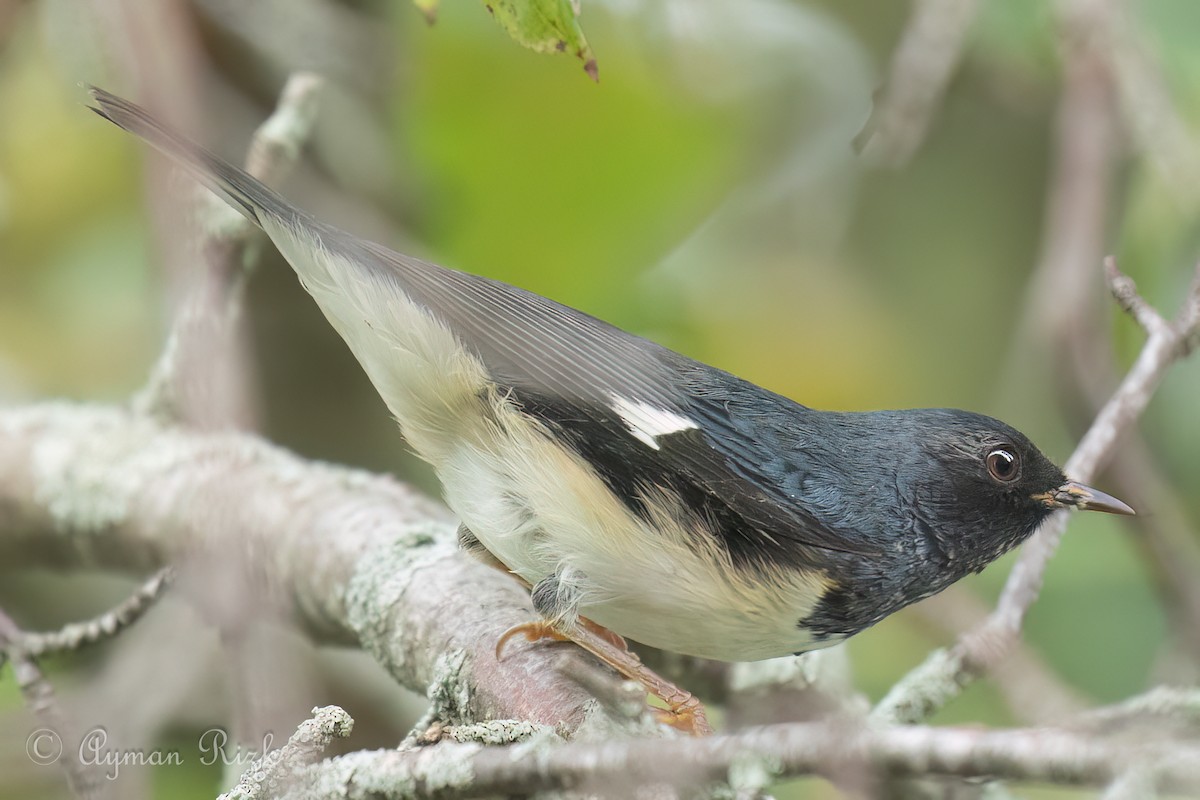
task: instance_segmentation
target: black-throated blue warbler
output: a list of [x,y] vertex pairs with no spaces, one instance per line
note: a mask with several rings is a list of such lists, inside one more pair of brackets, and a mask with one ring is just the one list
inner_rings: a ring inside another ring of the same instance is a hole
[[466,545],[483,549],[531,586],[534,604],[547,621],[518,629],[528,635],[555,633],[578,642],[685,711],[695,706],[581,618],[637,641],[671,651],[723,660],[753,660],[806,651],[836,643],[981,568],[1027,538],[1052,510],[1070,507],[1132,514],[1128,505],[1069,479],[1020,432],[995,419],[965,411],[938,409],[845,413],[814,410],[528,291],[405,256],[317,221],[250,176],[162,125],[135,104],[93,88],[97,112],[175,159],[267,233],[364,368],[412,446],[438,473],[448,505],[461,517]]

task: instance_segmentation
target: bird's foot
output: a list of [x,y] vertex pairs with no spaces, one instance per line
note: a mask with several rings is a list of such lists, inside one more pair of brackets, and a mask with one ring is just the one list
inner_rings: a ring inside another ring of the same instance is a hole
[[708,722],[704,707],[696,697],[681,690],[680,694],[687,697],[680,704],[665,709],[653,708],[652,712],[657,721],[689,735],[699,737],[712,735],[714,731]]
[[[497,641],[495,652],[497,660],[503,660],[503,651],[511,640],[518,636],[523,636],[528,642],[549,641],[577,641],[564,631],[561,626],[550,620],[540,620],[516,625],[506,630]],[[618,634],[585,618],[579,617],[577,623],[591,631],[609,645],[622,652],[629,653],[629,647],[625,639]]]
[[584,618],[579,618],[580,624],[565,634],[574,642],[627,679],[638,683],[650,694],[666,704],[666,709],[652,709],[656,719],[692,736],[707,736],[713,733],[703,706],[695,696],[659,675],[644,665],[636,654],[629,649],[623,638],[606,628]]
[[506,644],[519,635],[531,642],[550,640],[574,642],[625,678],[641,684],[647,692],[664,702],[668,708],[653,708],[652,712],[657,720],[692,736],[707,736],[713,733],[703,706],[696,697],[647,668],[631,650],[621,636],[581,616],[574,625],[548,620],[525,623],[510,628],[500,637],[496,647],[496,658],[501,660]]
[[569,637],[557,630],[551,621],[541,620],[516,625],[509,628],[499,637],[495,647],[495,656],[498,661],[503,660],[505,648],[512,639],[518,636],[522,636],[529,642],[548,641],[571,641]]

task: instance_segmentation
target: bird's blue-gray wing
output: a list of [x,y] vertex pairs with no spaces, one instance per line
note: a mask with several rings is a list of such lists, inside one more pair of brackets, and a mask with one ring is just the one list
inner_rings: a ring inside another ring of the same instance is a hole
[[625,489],[654,486],[675,490],[683,501],[714,520],[722,535],[778,544],[781,552],[805,561],[808,548],[860,551],[854,540],[822,525],[791,498],[767,465],[776,456],[757,439],[753,425],[730,414],[729,407],[695,381],[695,376],[718,372],[576,310],[503,283],[447,269],[387,249],[321,223],[295,208],[269,187],[160,122],[137,105],[92,86],[97,112],[173,157],[257,225],[297,231],[343,259],[339,263],[360,271],[382,292],[391,286],[417,302],[443,323],[484,366],[491,380],[508,391],[533,414],[568,435],[608,481]]
[[[636,505],[644,487],[668,488],[705,517],[738,555],[772,552],[774,561],[810,562],[812,548],[853,552],[874,552],[854,538],[829,528],[803,508],[772,467],[780,455],[766,448],[753,421],[732,411],[719,392],[722,385],[735,383],[742,393],[759,392],[773,412],[789,406],[799,415],[805,408],[567,306],[507,284],[433,265],[348,236],[339,246],[354,250],[355,258],[396,279],[404,291],[433,312],[485,366],[491,378],[532,415],[564,434],[619,495]],[[675,429],[658,436],[638,435],[628,416],[631,406],[662,412],[677,423]]]

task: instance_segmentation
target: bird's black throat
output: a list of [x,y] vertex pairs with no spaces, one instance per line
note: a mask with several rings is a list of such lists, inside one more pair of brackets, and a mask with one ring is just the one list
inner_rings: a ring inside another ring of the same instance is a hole
[[1049,511],[1036,517],[1030,516],[1021,527],[1005,529],[1001,536],[987,536],[990,549],[948,547],[948,537],[928,530],[912,549],[906,548],[899,558],[888,559],[892,564],[869,563],[854,559],[839,559],[833,584],[810,613],[797,621],[798,627],[812,633],[817,641],[830,638],[843,638],[860,632],[900,609],[938,593],[969,574],[977,573],[1031,536],[1047,515]]

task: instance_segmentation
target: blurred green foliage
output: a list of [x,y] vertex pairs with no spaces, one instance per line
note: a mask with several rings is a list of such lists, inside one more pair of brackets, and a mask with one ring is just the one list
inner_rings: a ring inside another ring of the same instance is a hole
[[[1059,73],[1055,23],[1045,3],[1029,0],[984,4],[965,58],[922,150],[902,172],[857,174],[846,137],[825,161],[848,164],[833,177],[796,171],[797,190],[777,212],[734,209],[748,186],[791,175],[788,165],[846,98],[865,103],[873,84],[836,83],[844,66],[793,55],[804,75],[789,84],[751,48],[670,40],[667,17],[637,16],[584,2],[588,37],[603,68],[599,86],[581,76],[577,61],[541,57],[515,46],[476,4],[443,3],[431,28],[415,12],[395,14],[399,66],[389,106],[397,190],[414,208],[406,234],[436,261],[521,285],[643,334],[816,407],[960,406],[990,413],[1016,424],[1062,461],[1085,419],[1063,415],[1049,379],[1012,350],[1040,243]],[[95,76],[72,74],[31,8],[12,23],[0,63],[0,402],[62,396],[111,402],[137,388],[161,345],[167,317],[161,274],[140,192],[138,147],[82,110],[74,85]],[[1059,674],[1087,697],[1110,702],[1150,684],[1168,646],[1164,617],[1142,559],[1119,521],[1080,517],[1073,525],[1028,622],[1027,638]],[[269,435],[307,454],[397,470],[428,486],[428,473],[402,459],[403,444],[346,353],[277,264],[258,277],[252,305]],[[1158,307],[1173,312],[1200,244],[1200,225],[1151,165],[1131,159],[1123,170],[1106,243]],[[1200,370],[1194,361],[1175,369],[1142,426],[1194,517],[1200,511],[1200,426],[1197,422]],[[1200,5],[1187,0],[1147,0],[1136,5],[1138,23],[1186,121],[1200,126]],[[850,642],[859,685],[874,699],[948,636],[905,611]],[[881,73],[906,19],[905,4],[825,1],[791,5],[834,32],[839,46]],[[1009,722],[1001,697],[985,683],[942,712],[939,722]],[[163,774],[154,778],[163,797],[211,796],[190,777]],[[999,593],[1011,556],[965,584],[990,601]],[[1133,326],[1118,320],[1111,329],[1122,364],[1132,358],[1142,338]],[[19,704],[8,679],[0,683],[0,709]],[[830,796],[828,785],[803,780],[803,796]],[[275,304],[301,307],[299,320],[281,318]]]
[[584,69],[594,80],[598,78],[598,69],[594,56],[578,22],[578,0],[485,0],[484,5],[502,27],[518,42],[536,52],[550,53],[561,52],[575,55],[584,62]]

